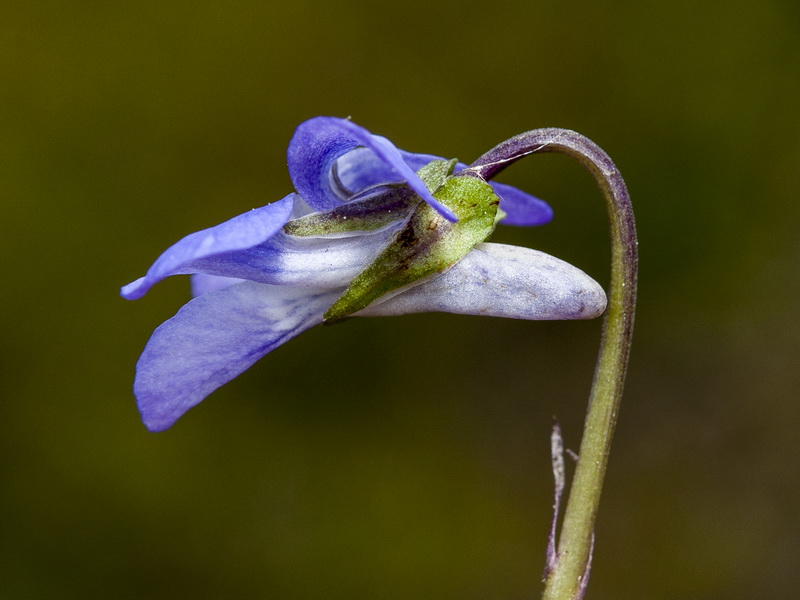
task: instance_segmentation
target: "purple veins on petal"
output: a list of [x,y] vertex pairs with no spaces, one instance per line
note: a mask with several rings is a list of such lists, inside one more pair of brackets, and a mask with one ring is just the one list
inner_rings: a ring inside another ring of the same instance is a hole
[[280,201],[246,212],[219,225],[188,235],[165,251],[150,268],[145,276],[123,287],[120,294],[131,301],[140,298],[156,283],[169,276],[194,272],[191,267],[193,262],[224,254],[248,249],[263,243],[279,232],[288,219],[292,211],[294,194],[290,194]]
[[150,431],[160,431],[169,428],[181,416],[215,390],[240,374],[269,352],[303,331],[321,322],[323,313],[341,293],[341,289],[299,288],[242,282],[198,297],[183,306],[176,315],[157,328],[145,348],[138,362],[134,390],[143,421]]
[[399,225],[393,225],[379,231],[357,236],[333,238],[298,237],[279,232],[266,242],[245,250],[217,255],[194,261],[190,265],[192,272],[241,279],[275,285],[291,285],[317,287],[345,287],[371,260],[387,243]]

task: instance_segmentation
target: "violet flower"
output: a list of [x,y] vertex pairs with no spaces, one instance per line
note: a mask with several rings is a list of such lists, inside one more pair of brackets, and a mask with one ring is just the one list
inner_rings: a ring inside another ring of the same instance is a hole
[[350,316],[383,316],[435,311],[537,320],[594,318],[604,311],[607,299],[601,287],[583,272],[559,259],[522,247],[484,243],[497,222],[521,226],[545,224],[553,215],[546,203],[506,184],[488,183],[465,165],[430,155],[406,153],[348,120],[319,116],[300,125],[288,147],[288,168],[296,192],[274,203],[250,211],[214,227],[191,234],[164,251],[143,277],[121,288],[124,299],[138,299],[163,277],[191,273],[194,298],[154,332],[138,361],[134,389],[145,426],[152,431],[166,430],[185,412],[275,348],[313,325]]

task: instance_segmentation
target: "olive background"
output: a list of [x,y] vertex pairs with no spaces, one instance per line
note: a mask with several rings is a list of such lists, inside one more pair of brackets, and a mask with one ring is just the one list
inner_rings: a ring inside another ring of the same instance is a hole
[[[637,215],[641,258],[640,297],[631,365],[597,526],[597,547],[588,599],[730,599],[791,597],[800,584],[799,359],[800,4],[786,1],[558,2],[246,2],[113,1],[14,2],[0,10],[0,250],[0,597],[9,599],[344,598],[519,599],[539,596],[552,500],[549,442],[552,415],[559,417],[568,446],[577,450],[601,322],[528,322],[437,314],[351,321],[306,332],[215,393],[166,433],[149,434],[140,423],[131,390],[135,361],[153,329],[188,299],[187,280],[173,277],[133,304],[120,299],[117,288],[141,275],[164,248],[182,237],[291,192],[284,152],[296,124],[315,115],[347,116],[402,148],[470,161],[511,135],[541,126],[568,127],[591,137],[613,157],[629,184]],[[499,228],[493,240],[535,247],[572,262],[605,284],[608,278],[608,226],[602,199],[591,177],[566,156],[546,155],[523,159],[500,178],[548,200],[556,212],[552,224],[534,229]]]

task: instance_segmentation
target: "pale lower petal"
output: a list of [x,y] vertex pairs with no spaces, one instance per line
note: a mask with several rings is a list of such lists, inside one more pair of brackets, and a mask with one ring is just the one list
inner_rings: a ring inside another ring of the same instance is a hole
[[343,290],[303,289],[244,282],[202,295],[189,302],[172,318],[155,330],[138,363],[134,389],[145,426],[152,431],[160,431],[168,428],[182,415],[219,387],[237,376],[270,351],[305,330],[321,322],[323,314]]
[[360,316],[386,316],[426,312],[444,312],[534,320],[589,319],[601,315],[606,308],[606,296],[601,286],[585,273],[566,262],[538,251],[521,247],[489,243],[478,244],[462,261],[443,274],[430,279],[384,300],[379,300],[356,314]]

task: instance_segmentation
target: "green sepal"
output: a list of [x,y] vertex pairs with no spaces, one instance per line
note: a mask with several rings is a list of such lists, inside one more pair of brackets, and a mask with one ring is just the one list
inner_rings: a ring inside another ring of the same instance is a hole
[[425,165],[418,170],[417,174],[432,194],[436,197],[436,193],[446,180],[452,173],[457,163],[457,159],[449,160],[435,160]]
[[406,224],[369,266],[356,276],[344,293],[323,316],[327,320],[340,319],[360,310],[385,294],[437,273],[441,273],[458,262],[476,245],[486,240],[495,228],[499,199],[485,181],[469,174],[447,177],[456,161],[435,161],[419,170],[419,175],[431,190],[435,198],[454,212],[459,220],[452,224],[424,202],[418,204]]

